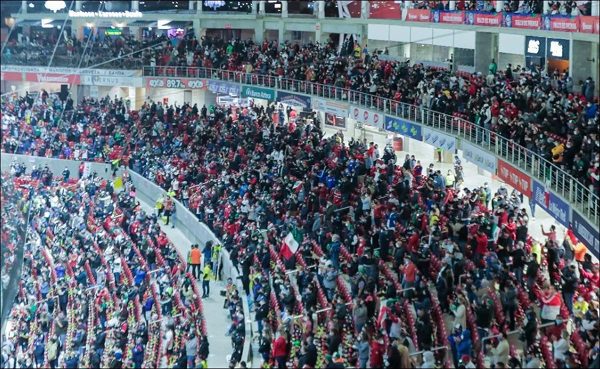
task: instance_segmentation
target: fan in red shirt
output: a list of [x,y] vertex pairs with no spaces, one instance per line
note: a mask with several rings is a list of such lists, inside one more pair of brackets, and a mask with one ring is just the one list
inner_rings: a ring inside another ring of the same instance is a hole
[[287,354],[288,356],[287,349],[287,345],[286,334],[284,330],[280,330],[278,338],[274,341],[273,348],[273,356],[277,363],[278,369],[286,369]]
[[376,332],[376,339],[371,342],[370,349],[370,364],[369,362],[371,368],[382,368],[384,363],[383,360],[383,356],[385,348],[383,338],[380,332]]

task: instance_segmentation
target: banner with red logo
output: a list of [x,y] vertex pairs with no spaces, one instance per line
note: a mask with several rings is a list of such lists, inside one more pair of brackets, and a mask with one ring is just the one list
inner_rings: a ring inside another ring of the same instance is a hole
[[1,77],[0,79],[4,81],[22,81],[23,75],[22,77],[22,73],[18,72],[1,72]]
[[500,179],[504,181],[509,185],[526,196],[530,198],[532,195],[531,178],[527,175],[506,162],[504,160],[498,159],[497,167],[497,174]]
[[376,19],[402,19],[402,10],[398,1],[370,1],[370,5],[369,18]]
[[57,73],[25,73],[25,81],[44,83],[49,83],[72,84],[80,84],[80,76],[73,74],[69,75]]
[[579,32],[579,21],[576,17],[558,16],[544,16],[544,29],[547,30],[567,32]]
[[490,13],[484,12],[486,13],[470,11],[466,12],[465,23],[470,25],[483,26],[489,26],[500,27],[502,24],[502,13]]
[[431,14],[430,15],[430,10],[426,9],[408,9],[407,15],[405,20],[407,21],[416,22],[430,22]]
[[372,111],[362,108],[354,106],[350,106],[349,118],[356,120],[357,122],[382,129],[384,124],[384,115],[380,113]]
[[503,26],[511,28],[532,29],[540,29],[542,26],[542,17],[539,15],[527,15],[512,13],[504,13]]
[[458,24],[463,24],[465,19],[465,15],[463,11],[433,11],[433,22],[437,23]]
[[597,34],[600,33],[600,17],[588,16],[580,16],[578,17],[579,21],[579,31],[583,33],[593,33]]

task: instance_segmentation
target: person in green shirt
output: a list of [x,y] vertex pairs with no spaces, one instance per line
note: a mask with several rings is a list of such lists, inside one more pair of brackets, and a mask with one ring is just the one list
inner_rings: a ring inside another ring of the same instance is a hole
[[494,58],[492,60],[489,66],[489,73],[493,75],[496,75],[497,69],[497,65]]

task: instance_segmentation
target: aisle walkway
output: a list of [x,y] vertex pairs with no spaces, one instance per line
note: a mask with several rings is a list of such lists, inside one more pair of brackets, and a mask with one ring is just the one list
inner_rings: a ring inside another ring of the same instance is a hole
[[[233,351],[231,344],[231,339],[224,335],[230,322],[223,307],[224,299],[220,294],[220,290],[224,289],[225,283],[220,282],[211,282],[210,289],[210,297],[202,299],[204,315],[206,321],[209,346],[209,357],[207,361],[209,368],[228,367],[228,359]],[[163,231],[165,232],[169,239],[181,253],[185,258],[189,252],[191,243],[180,230],[171,228],[170,226],[164,226],[162,222],[159,222]],[[148,213],[152,213],[154,209],[146,203],[140,201],[144,210]],[[202,291],[201,283],[198,283],[198,290]]]

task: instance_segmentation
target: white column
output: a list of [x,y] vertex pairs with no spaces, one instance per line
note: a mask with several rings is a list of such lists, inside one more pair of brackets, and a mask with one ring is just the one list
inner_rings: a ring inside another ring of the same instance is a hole
[[451,0],[448,2],[449,8],[449,10],[452,11],[456,9],[456,2],[455,0]]
[[496,0],[496,12],[499,12],[503,11],[504,7],[504,1],[502,0]]
[[131,5],[131,11],[139,11],[139,0],[132,0]]
[[202,2],[203,1],[199,0],[197,2],[197,6],[196,13],[199,15],[203,13]]
[[288,5],[287,1],[282,1],[281,3],[282,7],[281,10],[281,14],[282,18],[287,18],[288,16]]
[[317,16],[318,19],[324,19],[325,17],[325,1],[321,0],[320,0],[313,2],[315,9],[314,7],[314,12]]
[[369,17],[370,5],[368,1],[361,1],[361,19],[366,19]]
[[26,0],[22,0],[22,2],[21,9],[22,13],[26,14],[28,9],[28,2]]
[[591,15],[594,16],[600,16],[600,2],[596,1],[592,1],[591,8]]
[[259,15],[265,15],[266,12],[265,3],[266,5],[265,0],[261,0],[260,2],[259,0]]
[[543,12],[544,14],[548,14],[549,13],[551,8],[550,9],[550,5],[548,1],[544,1],[543,4]]
[[82,5],[82,1],[78,0],[76,1],[75,2],[75,10],[77,11],[81,11]]
[[187,9],[192,10],[194,9],[194,1],[189,1],[188,4],[189,4],[189,8]]
[[200,40],[201,36],[200,20],[197,18],[193,20],[193,25],[194,33],[196,37],[197,40]]
[[257,14],[258,10],[258,3],[257,1],[253,1],[252,4],[252,14],[255,15]]

